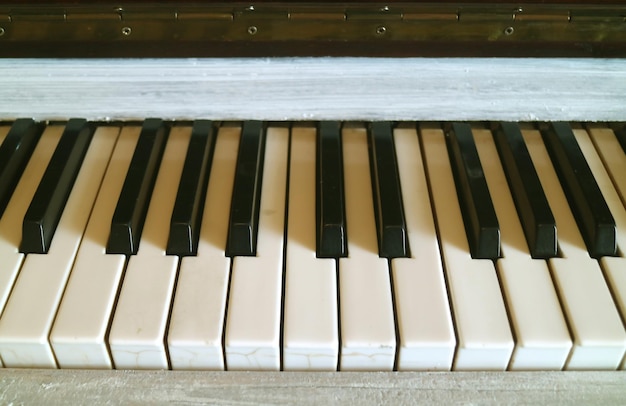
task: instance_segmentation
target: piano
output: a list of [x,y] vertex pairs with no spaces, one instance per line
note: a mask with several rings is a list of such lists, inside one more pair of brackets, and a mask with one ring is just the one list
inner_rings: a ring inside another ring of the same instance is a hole
[[0,116],[0,348],[2,402],[216,401],[220,403],[341,400],[374,403],[431,399],[449,402],[620,401],[626,393],[626,122],[626,6],[611,0],[580,4],[557,1],[498,2],[323,3],[291,2],[156,4],[144,1],[51,4],[43,0],[32,0],[27,4],[0,4],[0,90],[4,104]]

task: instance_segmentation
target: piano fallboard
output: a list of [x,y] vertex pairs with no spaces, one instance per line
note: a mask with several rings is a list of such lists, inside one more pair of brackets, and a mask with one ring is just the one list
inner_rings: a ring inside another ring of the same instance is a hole
[[418,56],[583,57],[626,57],[625,24],[626,7],[618,1],[572,2],[553,1],[497,2],[329,2],[284,2],[264,1],[252,3],[224,2],[169,2],[159,3],[128,0],[124,2],[64,2],[36,1],[0,4],[0,42],[3,57],[158,57],[275,56],[376,56],[399,57]]

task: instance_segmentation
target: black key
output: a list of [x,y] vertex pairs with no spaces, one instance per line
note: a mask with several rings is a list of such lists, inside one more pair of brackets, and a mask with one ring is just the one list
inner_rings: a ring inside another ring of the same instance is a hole
[[190,141],[171,219],[170,230],[166,254],[183,256],[196,255],[197,251],[202,216],[206,195],[215,142],[215,136],[212,121],[195,121]]
[[557,256],[557,233],[555,220],[528,151],[525,144],[518,123],[500,123],[494,133],[494,138],[513,198],[523,227],[532,258],[551,258]]
[[37,189],[23,220],[23,231],[20,251],[27,254],[32,253],[44,254],[48,252],[54,234],[92,138],[94,130],[84,119],[73,119],[68,122]]
[[261,122],[255,121],[246,121],[243,125],[236,167],[232,198],[226,256],[255,256],[258,228],[258,223],[262,181],[265,140],[265,131]]
[[463,123],[454,123],[446,130],[446,137],[456,185],[458,198],[464,220],[468,240],[472,257],[476,259],[497,259],[500,254],[500,236],[499,225],[495,211],[473,137],[470,125]]
[[1,218],[15,189],[23,171],[30,158],[43,130],[43,125],[36,123],[31,119],[18,119],[13,124],[5,139],[0,147],[0,218]]
[[379,256],[388,258],[408,257],[408,239],[400,186],[399,176],[391,123],[387,122],[374,122],[369,125],[369,143],[371,154],[370,160],[371,165],[373,193],[379,239]]
[[615,128],[614,133],[625,154],[626,154],[626,126],[622,126],[621,128]]
[[134,255],[138,251],[140,239],[154,185],[156,181],[159,166],[164,150],[169,131],[161,119],[145,119],[142,128],[112,220],[111,229],[107,246],[107,253],[114,254]]
[[320,122],[318,128],[316,169],[317,173],[316,189],[317,197],[316,201],[317,233],[317,258],[335,258],[347,256],[347,238],[345,216],[345,203],[341,140],[341,126],[339,122]]
[[590,255],[595,258],[616,255],[616,224],[607,204],[576,140],[573,131],[568,123],[559,122],[540,126],[541,132],[545,143],[568,200],[569,205],[576,220]]

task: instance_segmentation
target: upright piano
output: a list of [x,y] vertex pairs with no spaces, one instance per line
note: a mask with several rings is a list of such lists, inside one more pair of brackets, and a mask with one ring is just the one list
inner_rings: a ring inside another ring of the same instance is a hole
[[273,2],[65,1],[30,0],[0,4],[0,320],[1,402],[268,402],[411,402],[417,399],[522,403],[541,401],[619,403],[626,393],[626,5],[616,0],[548,1]]

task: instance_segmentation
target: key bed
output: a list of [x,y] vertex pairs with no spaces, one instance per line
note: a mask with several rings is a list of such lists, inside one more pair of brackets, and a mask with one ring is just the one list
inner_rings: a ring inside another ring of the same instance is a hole
[[[0,356],[5,367],[157,369],[334,370],[452,370],[625,369],[626,203],[623,176],[626,157],[619,145],[619,126],[560,124],[570,130],[601,193],[593,198],[607,206],[614,220],[617,252],[598,251],[586,244],[588,231],[576,219],[576,205],[553,171],[560,163],[549,155],[538,124],[514,124],[522,134],[549,205],[556,218],[557,257],[534,260],[525,230],[529,220],[514,197],[528,189],[518,188],[514,194],[493,138],[502,134],[478,123],[452,125],[466,132],[464,144],[453,148],[460,150],[473,143],[481,165],[454,166],[446,123],[385,123],[375,129],[392,127],[395,160],[388,172],[400,179],[385,184],[385,171],[377,170],[379,147],[368,133],[370,123],[340,123],[343,200],[335,211],[345,213],[346,258],[338,248],[333,256],[317,254],[318,233],[326,216],[315,215],[320,192],[316,140],[322,127],[314,123],[214,122],[215,148],[209,171],[196,255],[167,255],[172,214],[192,134],[192,123],[166,123],[169,132],[163,155],[155,158],[156,183],[148,198],[132,202],[134,211],[148,210],[134,255],[107,254],[114,212],[117,205],[142,125],[91,123],[96,130],[65,207],[59,208],[60,221],[49,248],[66,247],[57,260],[50,254],[20,253],[21,222],[65,125],[47,125],[0,219],[3,276],[0,324]],[[498,239],[488,238],[492,259],[473,259],[462,207],[467,206],[467,193],[459,193],[459,178],[480,178],[490,191],[473,197],[470,206],[494,205]],[[389,259],[382,239],[388,226],[406,237],[407,249]],[[246,252],[228,252],[232,235],[240,235],[241,223],[231,211],[234,203],[247,219]],[[252,164],[241,157],[240,140],[245,129],[259,135]],[[251,201],[230,201],[240,186],[236,172],[251,180]],[[402,201],[381,204],[380,191],[392,187]],[[406,220],[385,224],[402,207]],[[12,123],[5,123],[0,134],[8,134]],[[394,214],[381,214],[395,206]]]

